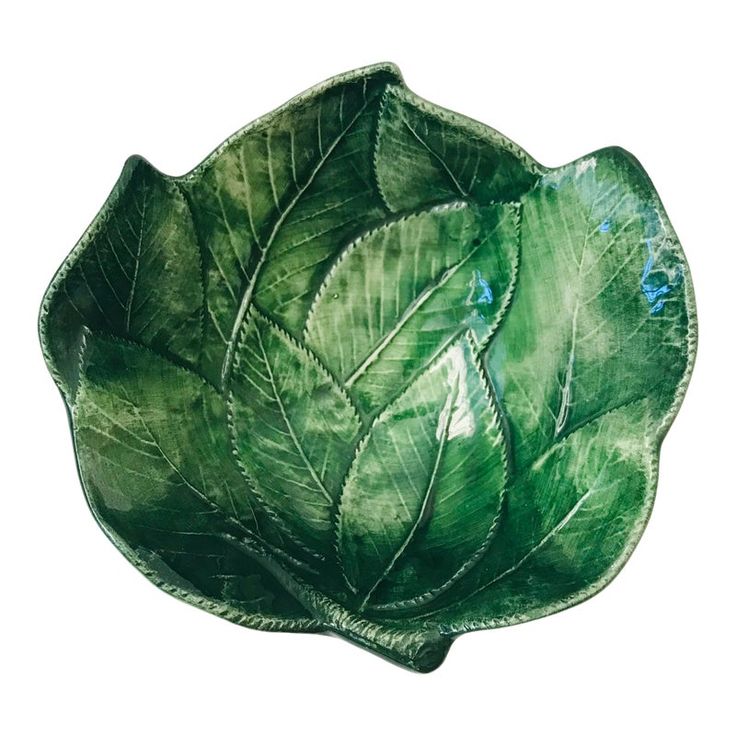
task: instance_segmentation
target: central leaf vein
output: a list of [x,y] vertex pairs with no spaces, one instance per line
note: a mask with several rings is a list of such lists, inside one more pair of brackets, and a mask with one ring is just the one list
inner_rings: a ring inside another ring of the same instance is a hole
[[268,372],[268,380],[272,387],[273,391],[273,395],[276,401],[280,414],[295,448],[318,488],[330,505],[332,504],[333,500],[306,454],[294,430],[285,407],[274,375],[269,357],[262,340],[260,330],[256,329],[256,334],[263,358],[263,362]]
[[237,337],[252,299],[254,290],[261,270],[265,264],[267,255],[281,228],[305,191],[307,191],[318,174],[335,149],[358,120],[368,106],[367,99],[351,119],[348,124],[335,138],[319,159],[305,183],[301,186],[297,187],[293,196],[276,221],[266,242],[261,249],[260,255],[241,300],[231,333],[221,372],[221,382],[224,390],[227,390],[232,368]]

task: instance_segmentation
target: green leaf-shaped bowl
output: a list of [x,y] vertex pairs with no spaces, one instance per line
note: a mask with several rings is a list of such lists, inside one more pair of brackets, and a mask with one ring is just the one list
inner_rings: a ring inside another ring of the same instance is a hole
[[40,312],[43,353],[69,411],[82,484],[97,521],[119,550],[154,583],[173,595],[242,625],[269,630],[333,632],[420,672],[438,667],[455,635],[525,621],[575,605],[605,587],[629,557],[645,526],[654,498],[659,445],[683,398],[695,354],[696,324],[692,287],[683,253],[651,183],[635,159],[619,148],[604,149],[558,169],[546,169],[496,131],[420,99],[406,88],[395,66],[382,64],[347,73],[314,88],[238,132],[186,176],[169,178],[138,157],[130,159],[106,204],[51,282]]

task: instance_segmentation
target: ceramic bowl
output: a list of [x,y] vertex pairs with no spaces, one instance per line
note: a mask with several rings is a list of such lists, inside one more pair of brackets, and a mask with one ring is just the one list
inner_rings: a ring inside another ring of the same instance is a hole
[[619,148],[604,149],[556,169],[547,169],[496,131],[420,99],[407,88],[395,66],[382,63],[332,78],[240,130],[185,176],[165,176],[139,157],[131,158],[97,217],[56,274],[44,298],[39,326],[45,359],[68,407],[81,480],[93,514],[114,545],[158,587],[190,603],[247,627],[284,631],[332,632],[417,671],[436,668],[459,633],[527,621],[574,605],[602,589],[623,566],[641,535],[654,501],[659,445],[683,398],[694,358],[696,326],[692,287],[682,250],[648,177],[634,158]]

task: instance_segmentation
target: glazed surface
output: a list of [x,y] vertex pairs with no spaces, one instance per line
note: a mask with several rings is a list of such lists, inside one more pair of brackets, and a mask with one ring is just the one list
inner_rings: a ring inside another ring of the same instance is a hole
[[122,553],[159,587],[191,603],[246,626],[292,631],[332,631],[419,672],[439,666],[453,637],[463,632],[517,623],[568,607],[596,593],[617,574],[643,532],[654,498],[659,445],[682,399],[694,358],[696,330],[692,288],[683,252],[650,181],[636,160],[620,148],[604,149],[558,169],[546,169],[494,130],[426,102],[407,90],[395,66],[378,65],[335,77],[241,130],[185,177],[164,176],[140,158],[130,158],[109,199],[52,281],[42,304],[40,327],[44,355],[69,409],[81,480],[95,518]]

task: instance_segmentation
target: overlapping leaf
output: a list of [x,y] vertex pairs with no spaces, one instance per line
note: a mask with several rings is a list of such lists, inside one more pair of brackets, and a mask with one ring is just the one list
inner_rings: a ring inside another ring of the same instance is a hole
[[478,208],[456,202],[400,219],[371,232],[350,244],[327,276],[313,304],[306,325],[305,340],[321,357],[367,412],[381,408],[411,380],[419,375],[458,335],[469,329],[479,347],[489,339],[509,301],[518,260],[518,209],[511,205]]
[[277,558],[302,570],[303,564],[289,554],[292,545],[260,505],[239,472],[228,442],[225,403],[220,395],[196,375],[143,348],[114,339],[88,335],[83,355],[81,380],[73,416],[80,470],[92,507],[108,531],[120,537],[129,556],[140,556],[142,567],[172,587],[221,607],[232,618],[252,614],[272,616],[277,627],[297,618],[310,629],[306,611],[276,583],[267,568],[249,550],[247,540],[268,545]]
[[589,595],[618,571],[641,534],[653,501],[653,476],[652,447],[647,439],[652,429],[651,401],[645,399],[619,408],[601,416],[557,442],[537,458],[523,473],[519,473],[507,496],[507,504],[489,552],[449,594],[437,600],[433,620],[447,630],[459,631],[509,624],[559,610],[582,595]]
[[406,88],[394,85],[388,87],[383,97],[376,153],[378,184],[388,206],[395,212],[424,206],[429,202],[468,197],[481,204],[517,201],[535,182],[539,168],[535,162],[507,139],[489,128],[423,101]]
[[[648,395],[661,396],[661,406],[668,406],[686,367],[688,319],[681,289],[685,265],[648,188],[647,179],[626,153],[612,148],[547,174],[522,201],[523,213],[521,238],[524,250],[514,304],[489,350],[488,367],[512,430],[515,461],[524,468],[556,439],[615,406]],[[647,294],[647,279],[652,279],[650,259],[654,261],[657,273],[670,287],[654,306]]]
[[657,447],[682,398],[695,350],[695,314],[684,256],[648,178],[627,153],[611,148],[549,172],[498,133],[413,96],[392,65],[377,65],[328,81],[236,134],[186,177],[165,177],[138,158],[130,160],[104,209],[52,281],[41,309],[41,335],[45,358],[70,408],[81,477],[94,514],[118,548],[162,589],[232,620],[262,628],[333,631],[417,670],[437,667],[455,633],[521,621],[570,606],[601,589],[623,565],[642,532],[653,500]]
[[63,392],[71,395],[76,384],[79,349],[84,328],[99,330],[132,338],[166,356],[191,364],[198,363],[201,338],[201,310],[203,302],[198,251],[189,210],[176,185],[165,179],[141,158],[133,157],[127,163],[105,212],[93,225],[86,236],[93,246],[76,250],[65,263],[51,286],[45,302],[44,346],[53,370]]
[[192,206],[204,258],[206,307],[202,367],[215,383],[226,380],[232,367],[234,344],[248,308],[253,299],[290,330],[299,330],[311,300],[341,243],[383,220],[387,211],[373,181],[371,163],[373,140],[380,99],[387,84],[399,80],[391,67],[379,66],[319,87],[296,103],[238,134],[218,153],[185,179],[184,186]]
[[250,312],[237,348],[230,400],[231,423],[235,448],[239,459],[264,503],[274,510],[308,546],[323,556],[328,556],[333,547],[332,524],[338,491],[359,434],[360,424],[357,414],[345,393],[312,355],[269,319],[253,308]]
[[506,459],[502,429],[468,335],[453,344],[377,418],[359,449],[342,491],[338,531],[338,549],[348,585],[359,594],[364,607],[372,596],[380,603],[398,607],[434,597],[474,561],[487,544],[499,511],[506,482]]

